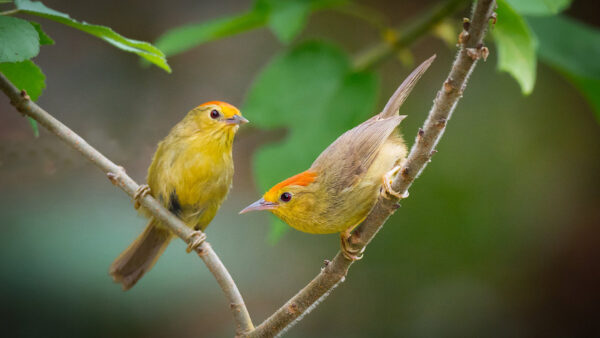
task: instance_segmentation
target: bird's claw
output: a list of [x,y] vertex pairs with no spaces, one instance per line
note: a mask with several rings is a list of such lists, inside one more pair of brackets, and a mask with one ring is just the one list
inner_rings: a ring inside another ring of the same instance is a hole
[[204,232],[200,231],[194,231],[187,237],[188,245],[185,252],[189,253],[199,247],[207,238],[206,234]]
[[394,178],[401,169],[401,166],[397,166],[388,172],[383,176],[383,181],[382,188],[380,192],[382,197],[389,199],[395,198],[396,199],[403,199],[408,197],[409,195],[408,191],[406,191],[402,194],[398,193],[393,189],[392,185]]
[[140,200],[148,194],[150,193],[150,187],[146,184],[142,185],[140,185],[136,190],[133,197],[134,203],[134,207],[135,209],[139,209],[141,205]]
[[342,233],[340,234],[341,244],[341,251],[345,258],[351,261],[356,261],[362,259],[365,248],[357,249],[352,248],[352,247],[349,242],[349,239],[351,235],[350,233]]

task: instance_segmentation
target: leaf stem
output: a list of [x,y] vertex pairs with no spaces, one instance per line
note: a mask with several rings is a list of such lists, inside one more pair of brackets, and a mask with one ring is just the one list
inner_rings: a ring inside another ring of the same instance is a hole
[[4,15],[6,16],[15,14],[19,12],[21,10],[14,8],[16,9],[9,10],[2,12],[0,12],[0,15]]
[[391,30],[385,34],[386,36],[399,37],[394,40],[388,41],[389,39],[384,36],[384,41],[379,43],[360,53],[354,59],[354,68],[358,71],[362,71],[372,69],[394,54],[394,52],[406,48],[428,32],[445,18],[463,7],[467,0],[449,0],[444,3],[433,8],[415,23],[403,31]]
[[357,18],[369,24],[378,30],[382,31],[387,28],[387,17],[380,12],[371,7],[359,4],[355,2],[349,2],[342,6],[332,7],[331,10],[348,16]]

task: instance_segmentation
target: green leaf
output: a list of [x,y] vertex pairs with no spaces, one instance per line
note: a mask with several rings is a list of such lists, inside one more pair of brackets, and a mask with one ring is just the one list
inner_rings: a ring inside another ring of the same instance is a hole
[[39,137],[39,128],[37,122],[32,118],[28,116],[27,118],[30,125],[33,131],[35,139]]
[[171,72],[164,55],[159,49],[146,42],[126,38],[118,34],[108,27],[80,22],[69,17],[69,15],[49,8],[42,3],[37,1],[23,0],[15,0],[15,4],[19,12],[40,16],[66,25],[80,30],[97,37],[122,50],[136,54],[147,60],[168,72]]
[[0,15],[0,62],[18,62],[30,59],[37,55],[39,52],[39,39],[38,34],[33,26],[28,22],[24,20],[7,16]]
[[540,57],[546,62],[554,66],[559,67],[570,73],[577,74],[583,76],[600,77],[600,63],[598,62],[600,55],[600,30],[590,26],[585,25],[572,19],[562,16],[556,16],[545,18],[528,18],[528,21],[534,30],[538,38],[539,44],[539,51]]
[[267,16],[265,12],[254,10],[239,15],[212,20],[201,23],[195,23],[175,28],[168,31],[160,37],[156,42],[157,47],[161,49],[168,56],[174,55],[180,53],[207,42],[230,36],[259,27],[265,24]]
[[595,111],[600,122],[600,62],[600,30],[562,16],[543,18],[527,18],[539,40],[539,57],[544,63],[548,64],[562,73],[581,91]]
[[29,21],[31,25],[33,25],[37,32],[39,36],[39,41],[40,45],[52,45],[56,42],[46,34],[42,29],[40,24],[36,22],[30,21]]
[[311,1],[307,0],[290,0],[288,1],[278,1],[274,2],[269,17],[269,27],[282,43],[290,43],[301,31],[304,27],[311,10]]
[[[0,72],[4,74],[8,80],[12,82],[18,89],[25,90],[33,101],[37,100],[45,87],[45,77],[41,70],[30,60],[26,60],[18,63],[0,63]],[[39,137],[39,132],[37,124],[35,120],[28,118],[28,120],[33,130],[35,137]]]
[[25,90],[32,100],[36,101],[45,87],[45,77],[41,70],[30,60],[15,63],[8,62],[0,63],[0,72],[4,74],[18,89]]
[[587,100],[591,107],[595,112],[596,118],[599,124],[600,122],[600,79],[596,78],[590,78],[581,76],[577,76],[572,74],[569,74],[565,76],[570,79],[573,83],[579,90]]
[[[281,180],[307,169],[320,152],[344,132],[366,119],[373,112],[378,90],[378,76],[371,72],[354,72],[346,54],[335,46],[318,42],[310,42],[302,44],[288,52],[275,58],[259,75],[249,92],[243,110],[254,125],[265,129],[286,128],[288,133],[282,142],[265,146],[258,151],[254,158],[254,170],[259,187],[264,191]],[[278,227],[273,227],[274,234],[278,231]]]
[[516,11],[522,15],[542,16],[553,15],[557,14],[563,11],[569,7],[572,1],[573,0],[506,0],[507,3]]
[[506,71],[514,77],[520,85],[524,95],[529,95],[532,91],[535,83],[536,73],[536,41],[534,36],[524,19],[516,12],[503,0],[499,0],[497,10],[498,20],[493,31],[494,36],[498,52],[498,69],[501,71]]
[[285,44],[289,43],[302,31],[306,24],[308,17],[314,11],[344,4],[348,1],[342,0],[259,0],[256,7],[263,8],[268,8],[269,13],[268,26],[281,42]]
[[189,24],[166,31],[156,42],[156,45],[169,57],[189,50],[205,43],[242,33],[268,25],[281,42],[288,43],[305,27],[308,16],[312,11],[344,4],[348,0],[257,0],[252,9],[242,14],[224,17],[203,22]]

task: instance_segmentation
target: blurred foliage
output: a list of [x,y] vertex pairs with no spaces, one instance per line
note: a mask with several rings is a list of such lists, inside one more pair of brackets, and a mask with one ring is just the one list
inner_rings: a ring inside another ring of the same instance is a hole
[[259,27],[265,23],[265,17],[261,14],[253,10],[248,12],[223,18],[215,19],[206,21],[199,24],[191,24],[175,28],[164,33],[155,43],[168,57],[188,50],[198,45],[215,40],[223,38],[250,30]]
[[600,122],[600,62],[600,30],[563,16],[554,16],[556,17],[528,18],[529,22],[535,31],[539,41],[539,54],[541,59],[571,80],[587,99],[596,113],[596,117]]
[[493,32],[499,55],[498,68],[511,74],[517,81],[526,95],[532,92],[535,83],[536,63],[537,58],[556,69],[575,85],[582,93],[596,113],[596,117],[600,122],[600,67],[597,61],[600,57],[600,31],[569,18],[557,14],[569,7],[571,0],[498,0],[498,21]]
[[[274,0],[269,0],[267,1],[259,1],[259,7],[266,7],[270,14],[268,17],[268,26],[281,42],[288,43],[292,41],[296,35],[298,35],[304,27],[312,7],[311,1],[301,0],[280,1]],[[265,5],[260,5],[261,2]]]
[[557,14],[568,8],[572,1],[573,0],[504,0],[519,13],[523,15],[533,15],[531,16],[540,15],[550,15]]
[[75,20],[67,14],[46,7],[42,2],[26,0],[15,0],[15,5],[19,12],[38,16],[58,22],[77,29],[97,37],[124,51],[134,53],[149,61],[168,72],[172,71],[166,61],[164,54],[157,48],[146,42],[126,38],[118,34],[106,26],[94,25]]
[[535,40],[531,31],[528,27],[524,19],[503,0],[498,0],[498,7],[496,12],[499,19],[495,26],[493,31],[497,46],[498,60],[498,69],[509,72],[518,82],[522,89],[523,94],[527,95],[531,93],[535,84],[536,71]]
[[30,21],[29,21],[35,28],[38,34],[39,38],[39,44],[42,45],[51,45],[55,44],[54,40],[47,35],[42,29],[40,24],[36,22]]
[[492,31],[498,50],[498,68],[511,74],[520,85],[524,95],[529,95],[532,91],[535,83],[537,63],[537,40],[534,33],[526,22],[525,15],[538,16],[553,16],[569,7],[571,0],[529,0],[525,1],[511,0],[498,0],[497,17],[498,21]]
[[[0,15],[0,41],[2,42],[0,50],[0,63],[13,63],[28,60],[38,55],[40,45],[54,44],[53,40],[43,32],[40,24],[35,22],[29,22],[25,20],[8,16],[12,14],[21,13],[35,15],[61,23],[95,36],[122,50],[136,54],[150,61],[170,73],[170,68],[166,62],[164,55],[160,50],[148,43],[126,38],[118,34],[108,27],[90,24],[72,19],[69,15],[49,8],[39,1],[21,0],[14,0],[15,10],[5,12]],[[15,82],[17,78],[22,77],[26,78],[19,87],[26,90],[35,101],[44,87],[44,77],[39,75],[40,71],[38,67],[33,68],[31,62],[24,66],[13,66],[5,65],[2,69],[10,69],[11,81]]]
[[[4,74],[16,87],[26,89],[29,96],[33,101],[37,100],[45,87],[45,76],[42,72],[41,69],[30,60],[26,60],[21,62],[6,62],[0,63],[0,72]],[[36,121],[30,117],[27,118],[32,128],[35,137],[39,137],[39,129]]]
[[37,66],[30,60],[19,62],[12,62],[0,63],[0,70],[17,88],[27,88],[27,92],[31,99],[35,101],[38,99],[45,87],[45,76]]
[[167,56],[172,56],[186,51],[205,43],[265,26],[268,26],[281,42],[288,44],[299,34],[304,27],[310,13],[317,10],[340,5],[346,2],[346,0],[256,0],[252,9],[246,12],[206,21],[199,23],[194,23],[171,29],[157,39],[156,44]]
[[39,38],[36,29],[27,21],[15,18],[4,16],[0,16],[0,40],[3,46],[0,52],[0,62],[18,62],[26,60],[36,56],[39,52]]
[[[35,15],[61,23],[95,36],[124,51],[134,53],[151,62],[168,72],[172,72],[164,55],[160,50],[148,43],[126,38],[118,34],[108,27],[90,24],[74,20],[67,14],[46,7],[42,2],[26,0],[14,0],[15,9],[0,13],[0,71],[14,84],[21,89],[27,91],[32,100],[37,100],[45,86],[45,77],[39,68],[30,59],[38,55],[41,45],[49,45],[54,44],[54,40],[44,33],[39,23],[34,22],[8,16],[12,14],[21,13]],[[36,138],[39,134],[37,123],[32,119],[28,117]]]
[[446,19],[437,25],[433,27],[432,34],[440,39],[445,42],[448,48],[451,48],[456,45],[457,38],[458,34],[458,29],[455,21]]

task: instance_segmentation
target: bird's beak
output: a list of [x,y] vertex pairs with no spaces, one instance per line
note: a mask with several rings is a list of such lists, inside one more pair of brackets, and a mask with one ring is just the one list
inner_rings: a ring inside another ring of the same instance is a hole
[[246,213],[251,211],[266,210],[270,210],[274,209],[278,207],[278,203],[270,202],[264,200],[264,198],[262,198],[257,201],[253,203],[239,212],[239,214],[241,214]]
[[250,122],[245,118],[240,115],[236,114],[232,117],[227,119],[225,119],[226,124],[231,125],[237,125],[244,124]]

